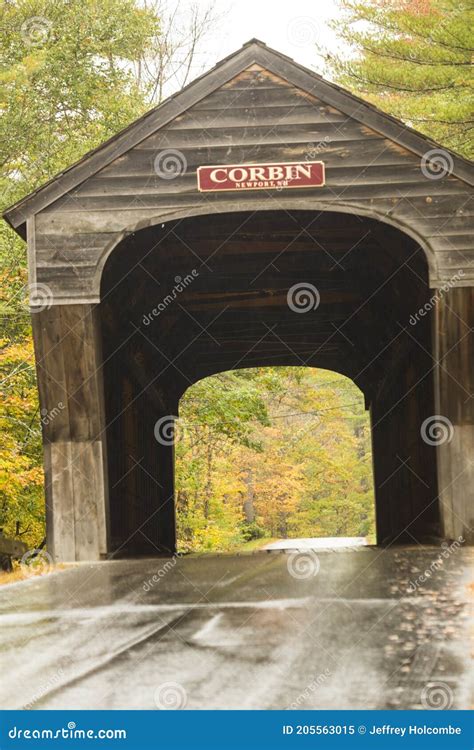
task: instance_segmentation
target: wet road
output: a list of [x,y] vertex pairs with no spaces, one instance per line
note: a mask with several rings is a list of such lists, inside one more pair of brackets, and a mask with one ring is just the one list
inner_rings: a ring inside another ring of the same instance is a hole
[[303,550],[300,554],[280,552],[109,562],[82,566],[3,587],[0,591],[0,626],[1,630],[0,675],[0,707],[57,709],[250,708],[469,708],[468,588],[472,561],[469,550],[428,547],[388,549],[361,547],[347,550]]
[[266,544],[262,549],[269,550],[285,550],[320,549],[346,547],[363,546],[367,545],[365,537],[331,537],[313,538],[282,539]]

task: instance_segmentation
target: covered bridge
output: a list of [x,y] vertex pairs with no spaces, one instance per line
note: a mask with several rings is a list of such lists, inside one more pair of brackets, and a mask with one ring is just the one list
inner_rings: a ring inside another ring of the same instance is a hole
[[351,377],[364,393],[372,424],[378,543],[423,541],[437,537],[472,539],[474,480],[474,270],[472,165],[365,102],[254,39],[230,57],[7,211],[4,217],[28,243],[31,303],[41,407],[53,416],[44,426],[48,545],[58,560],[94,560],[110,554],[149,555],[175,550],[173,438],[169,423],[185,390],[201,378],[220,371],[252,366],[307,365],[336,371]]

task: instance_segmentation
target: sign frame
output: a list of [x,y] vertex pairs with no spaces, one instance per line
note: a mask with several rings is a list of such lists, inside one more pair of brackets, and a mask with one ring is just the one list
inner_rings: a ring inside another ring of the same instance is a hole
[[[199,166],[196,171],[198,191],[204,193],[235,192],[248,192],[256,190],[274,190],[283,191],[291,189],[299,189],[299,190],[326,187],[325,170],[325,162],[321,161],[303,161],[284,162],[269,162],[249,163],[231,164],[203,165]],[[229,170],[238,168],[242,169],[274,167],[279,167],[304,166],[318,166],[321,170],[321,182],[310,184],[276,185],[269,186],[239,187],[214,187],[210,188],[202,187],[201,179],[201,175],[215,169]]]

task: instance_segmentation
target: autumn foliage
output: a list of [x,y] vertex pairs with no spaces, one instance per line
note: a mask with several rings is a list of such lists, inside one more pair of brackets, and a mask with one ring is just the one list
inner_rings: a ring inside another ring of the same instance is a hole
[[190,388],[182,399],[178,431],[176,472],[179,543],[182,550],[231,549],[247,541],[261,537],[284,538],[315,536],[372,536],[374,532],[374,507],[368,414],[364,410],[362,394],[352,382],[336,373],[308,368],[259,368],[215,375]]

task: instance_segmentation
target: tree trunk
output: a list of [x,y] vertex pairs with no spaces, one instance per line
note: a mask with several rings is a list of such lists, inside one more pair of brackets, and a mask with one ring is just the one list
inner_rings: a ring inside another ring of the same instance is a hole
[[245,521],[249,524],[255,522],[255,515],[254,502],[255,496],[253,470],[248,468],[244,481],[246,488],[246,496],[243,505],[243,512],[245,517]]
[[210,429],[208,433],[206,461],[207,459],[207,473],[205,490],[204,497],[204,516],[207,520],[209,518],[210,502],[212,495],[212,448],[210,434]]

